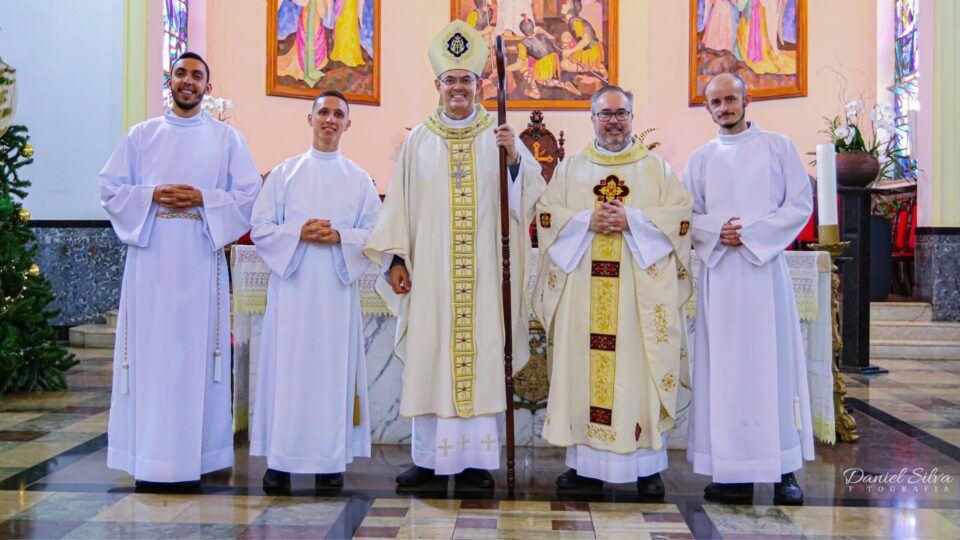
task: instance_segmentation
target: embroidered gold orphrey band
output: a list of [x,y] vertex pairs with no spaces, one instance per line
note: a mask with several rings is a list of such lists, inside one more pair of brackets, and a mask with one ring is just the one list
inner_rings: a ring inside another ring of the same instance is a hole
[[476,220],[477,214],[474,139],[493,123],[493,119],[482,107],[476,106],[477,117],[469,126],[462,128],[451,128],[440,120],[439,111],[435,111],[425,122],[428,129],[446,140],[448,148],[450,204],[451,215],[450,236],[451,240],[452,314],[452,369],[454,380],[454,401],[458,417],[472,417],[474,413],[474,403],[476,356],[475,338],[476,278]]
[[[590,423],[611,427],[614,401],[614,388],[616,373],[616,348],[619,300],[619,284],[621,253],[623,239],[621,233],[609,234],[596,234],[592,242],[592,252],[590,302]],[[615,175],[609,175],[598,183],[593,190],[596,196],[595,207],[599,208],[604,202],[615,200],[624,201],[629,193],[626,183]]]

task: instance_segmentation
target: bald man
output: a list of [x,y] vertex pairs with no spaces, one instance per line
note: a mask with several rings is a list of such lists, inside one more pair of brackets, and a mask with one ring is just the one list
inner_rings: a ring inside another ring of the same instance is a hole
[[812,426],[802,340],[792,284],[783,253],[801,231],[812,213],[812,196],[807,174],[795,145],[785,136],[761,130],[754,122],[748,122],[745,115],[750,99],[743,81],[730,73],[716,76],[706,87],[706,108],[719,128],[718,137],[696,150],[688,162],[682,179],[693,197],[692,244],[702,262],[698,291],[694,354],[694,383],[688,454],[695,473],[713,476],[704,493],[707,501],[752,500],[754,482],[775,482],[774,504],[802,505],[804,496],[793,473],[814,457]]

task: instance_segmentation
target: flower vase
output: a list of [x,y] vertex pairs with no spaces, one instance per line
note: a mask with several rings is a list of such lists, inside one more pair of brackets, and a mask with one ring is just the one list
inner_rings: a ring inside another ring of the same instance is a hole
[[877,179],[880,171],[880,164],[878,158],[867,152],[843,152],[836,155],[836,164],[837,182],[846,187],[857,187],[861,188],[865,187],[872,182]]

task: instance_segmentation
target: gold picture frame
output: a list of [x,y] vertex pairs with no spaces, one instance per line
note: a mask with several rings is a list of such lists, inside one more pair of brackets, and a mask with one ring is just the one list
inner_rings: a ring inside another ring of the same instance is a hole
[[733,72],[744,78],[753,100],[764,100],[807,96],[807,0],[690,0],[689,53],[689,106],[704,104],[703,90],[710,77],[722,72]]
[[[381,0],[346,0],[341,3],[330,0],[267,0],[266,95],[308,99],[314,99],[324,91],[334,89],[343,93],[351,103],[380,105],[380,24]],[[333,36],[344,36],[337,41]],[[312,41],[314,47],[306,46]]]
[[[488,37],[488,42],[492,47],[496,35],[504,35],[507,55],[508,107],[515,110],[589,110],[591,95],[604,86],[618,83],[618,64],[619,0],[498,0],[494,11],[493,5],[473,0],[450,0],[451,20],[462,19]],[[489,108],[496,106],[496,78],[494,58],[491,46],[491,54],[481,78],[481,102]],[[531,35],[526,36],[520,26],[526,19],[533,19]]]

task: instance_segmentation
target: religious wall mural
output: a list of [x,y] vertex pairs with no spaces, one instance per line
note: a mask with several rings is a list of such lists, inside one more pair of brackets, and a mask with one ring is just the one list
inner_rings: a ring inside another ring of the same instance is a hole
[[703,104],[705,86],[713,75],[723,72],[735,73],[744,79],[754,99],[771,99],[806,96],[807,69],[806,14],[806,0],[690,0],[690,25],[689,104]]
[[600,88],[609,84],[617,84],[617,16],[618,0],[451,0],[451,19],[462,19],[486,36],[491,54],[482,76],[481,97],[487,107],[496,106],[496,72],[493,46],[496,36],[503,35],[506,47],[508,106],[518,109],[589,109],[589,98]]
[[344,93],[351,102],[379,104],[380,88],[380,0],[267,0],[267,94],[312,99],[325,90],[335,89]]

